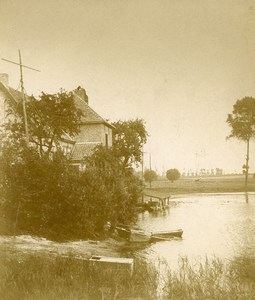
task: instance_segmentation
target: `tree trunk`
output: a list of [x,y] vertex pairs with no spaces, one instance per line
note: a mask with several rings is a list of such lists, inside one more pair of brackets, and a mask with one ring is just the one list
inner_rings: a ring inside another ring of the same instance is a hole
[[247,150],[246,157],[245,172],[245,192],[247,192],[248,179],[249,169],[249,145],[250,139],[247,139]]

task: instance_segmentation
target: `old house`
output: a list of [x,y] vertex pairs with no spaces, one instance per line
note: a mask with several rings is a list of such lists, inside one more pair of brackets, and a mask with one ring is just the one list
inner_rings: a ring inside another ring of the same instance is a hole
[[[63,136],[60,142],[65,154],[70,155],[73,164],[82,168],[83,158],[91,155],[93,150],[97,145],[101,144],[107,147],[112,147],[112,132],[113,126],[100,116],[89,106],[88,97],[84,88],[79,87],[72,91],[75,101],[77,107],[82,110],[83,114],[80,125],[80,133],[74,138],[72,138],[67,135]],[[22,94],[9,86],[8,74],[0,73],[0,125],[6,120],[6,111],[9,105],[16,106],[22,101]]]
[[71,155],[73,164],[80,164],[81,160],[86,156],[91,155],[92,151],[97,145],[102,144],[103,146],[110,147],[112,146],[112,132],[113,126],[100,116],[89,106],[88,101],[88,97],[84,88],[79,87],[73,91],[76,106],[81,109],[83,113],[83,117],[81,119],[80,129],[80,133],[75,137],[75,143]]

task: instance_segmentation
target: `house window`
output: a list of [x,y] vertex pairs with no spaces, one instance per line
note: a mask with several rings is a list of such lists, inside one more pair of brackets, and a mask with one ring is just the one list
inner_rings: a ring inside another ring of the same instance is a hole
[[108,134],[106,132],[105,137],[105,147],[108,148]]

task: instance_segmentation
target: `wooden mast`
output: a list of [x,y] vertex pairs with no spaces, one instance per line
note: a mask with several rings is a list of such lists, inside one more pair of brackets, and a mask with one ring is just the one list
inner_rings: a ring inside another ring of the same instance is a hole
[[28,125],[26,107],[26,96],[24,87],[23,74],[23,67],[26,68],[39,72],[41,71],[24,65],[23,66],[21,56],[21,52],[19,49],[19,63],[14,62],[6,59],[2,58],[2,60],[12,63],[19,66],[20,68],[20,81],[22,96],[22,101],[24,120],[24,124],[26,140],[27,145],[29,145],[29,138]]

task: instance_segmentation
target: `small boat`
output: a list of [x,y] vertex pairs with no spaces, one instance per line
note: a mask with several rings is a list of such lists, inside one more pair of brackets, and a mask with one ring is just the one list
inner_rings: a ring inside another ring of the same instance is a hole
[[181,238],[183,233],[183,231],[182,229],[176,229],[178,230],[164,231],[153,232],[151,235],[151,241],[153,242],[157,241],[161,241],[168,240],[174,237],[178,237]]
[[131,234],[131,230],[127,228],[117,226],[116,229],[117,230],[118,234],[120,237],[128,240],[129,239]]
[[117,230],[120,237],[121,237],[132,243],[141,243],[148,242],[165,241],[169,240],[174,237],[176,237],[181,238],[183,233],[182,229],[173,230],[169,231],[161,231],[149,233],[144,231],[144,230],[125,228],[121,227],[116,227]]
[[138,243],[145,242],[150,242],[151,238],[151,234],[146,233],[142,230],[135,230],[131,229],[130,231],[131,233],[129,238],[129,242],[140,242]]
[[133,243],[134,242],[140,243],[141,242],[150,242],[151,237],[151,233],[146,233],[142,230],[136,229],[131,229],[120,227],[116,227],[119,236]]

